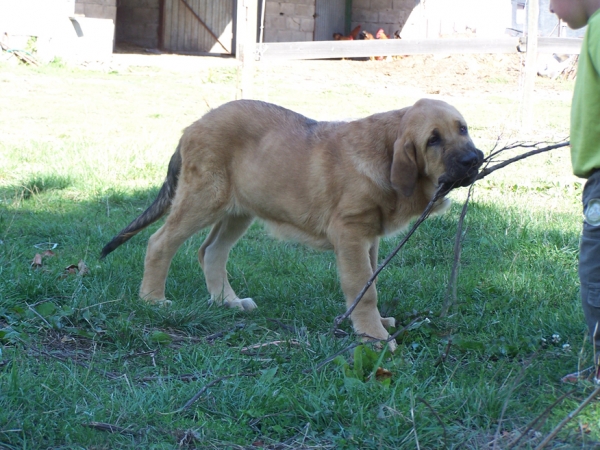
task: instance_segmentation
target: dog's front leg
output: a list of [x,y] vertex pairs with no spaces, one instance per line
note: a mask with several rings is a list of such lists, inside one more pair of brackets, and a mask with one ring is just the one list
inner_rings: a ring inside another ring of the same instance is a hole
[[[375,238],[371,244],[369,251],[369,256],[372,269],[373,273],[377,270],[378,266],[378,258],[379,242],[379,238]],[[396,321],[394,317],[381,317],[381,321],[384,328],[388,329],[394,327],[395,327]]]
[[[373,273],[374,259],[378,255],[374,248],[377,244],[376,240],[368,240],[359,233],[354,233],[350,229],[336,237],[334,244],[340,280],[341,286],[345,296],[347,308],[351,306]],[[377,293],[375,283],[373,283],[366,292],[352,313],[351,318],[355,331],[366,340],[388,340],[389,334],[384,325],[394,325],[393,321],[388,318],[383,319],[377,308]],[[393,351],[396,347],[396,343],[392,341],[388,346]]]

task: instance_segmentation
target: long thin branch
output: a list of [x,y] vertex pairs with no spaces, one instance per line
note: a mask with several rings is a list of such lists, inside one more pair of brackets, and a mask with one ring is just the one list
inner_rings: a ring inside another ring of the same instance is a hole
[[225,380],[236,377],[240,377],[244,376],[248,377],[257,375],[257,373],[241,373],[237,374],[232,374],[223,376],[213,380],[205,385],[189,400],[180,408],[172,413],[174,414],[182,412],[186,410],[207,391],[211,387]]
[[519,373],[513,382],[507,394],[502,408],[500,417],[498,421],[497,429],[494,437],[493,450],[496,449],[499,441],[502,428],[502,425],[508,404],[513,392],[521,381],[525,374],[526,369],[530,366],[532,362],[537,356],[537,351],[529,360],[524,363]]
[[542,419],[549,414],[552,410],[556,406],[566,398],[577,391],[579,389],[573,389],[565,393],[556,400],[549,406],[539,415],[528,424],[523,432],[513,441],[509,445],[506,450],[509,450],[515,447],[524,436]]
[[475,182],[487,176],[491,173],[508,165],[526,158],[531,156],[559,148],[566,147],[570,145],[569,140],[564,142],[560,143],[533,150],[514,157],[490,167],[481,170],[475,180]]
[[600,386],[598,386],[576,409],[567,415],[552,431],[536,448],[535,450],[540,450],[544,448],[558,433],[566,424],[583,410],[600,392]]
[[[412,227],[397,246],[385,259],[374,272],[345,313],[336,317],[334,321],[334,330],[338,328],[341,323],[350,316],[358,304],[379,274],[389,263],[396,255],[410,238],[421,224],[426,220],[438,199],[443,197],[456,187],[455,185],[441,184],[438,188],[433,197],[419,218],[417,219]],[[534,155],[570,145],[569,140],[561,143],[555,144],[527,152],[502,162],[486,168],[480,171],[474,182],[482,179],[495,171],[505,167],[508,165]],[[504,148],[493,153],[496,155],[509,148]],[[485,161],[491,162],[490,156]]]
[[447,188],[446,185],[441,185],[437,190],[422,214],[416,221],[413,226],[398,245],[385,259],[374,272],[357,296],[352,304],[345,313],[335,318],[334,323],[334,329],[338,328],[339,324],[350,316],[366,292],[371,286],[379,274],[389,263],[392,259],[400,250],[420,225],[429,215],[434,206],[435,202],[447,192]]
[[82,426],[96,429],[100,431],[105,431],[111,433],[123,434],[134,435],[138,434],[138,432],[130,428],[126,428],[111,424],[103,422],[95,422],[94,421],[87,423],[83,423]]
[[454,246],[454,260],[449,282],[447,287],[446,296],[440,315],[440,317],[445,317],[452,305],[456,304],[457,300],[457,281],[459,269],[463,235],[463,226],[473,188],[473,185],[470,185],[467,197],[463,206],[457,227]]
[[[495,158],[499,154],[508,150],[512,150],[518,148],[539,148],[540,145],[548,145],[548,142],[540,142],[528,143],[520,141],[519,142],[515,142],[508,144],[501,148],[496,150],[496,146],[491,150],[488,155],[486,159],[487,160]],[[568,146],[568,140],[564,139],[560,144],[567,142]],[[499,139],[496,144],[499,142]]]
[[[454,251],[454,261],[446,293],[445,301],[439,317],[446,317],[451,305],[455,304],[457,300],[457,281],[460,262],[461,248],[463,233],[463,225],[474,184],[471,184],[459,218],[455,240]],[[535,150],[521,154],[516,157],[491,167],[484,167],[476,179],[480,179],[501,168],[511,163],[525,158],[531,156],[554,149],[564,147],[570,145],[568,141],[541,148],[537,148],[540,143],[530,144],[516,143],[491,152],[485,160],[490,163],[494,157],[505,151],[520,147],[527,148],[535,147]]]
[[421,397],[417,397],[416,399],[424,404],[431,411],[438,421],[441,426],[442,426],[443,432],[443,436],[444,448],[448,448],[447,441],[447,431],[444,423],[441,418],[437,412],[425,399]]
[[406,331],[414,324],[418,321],[423,319],[424,320],[429,320],[425,317],[421,316],[417,316],[401,329],[398,330],[393,334],[387,338],[384,342],[389,342],[393,340],[401,334]]
[[338,356],[343,354],[363,344],[362,342],[353,342],[352,344],[335,353],[327,358],[321,362],[313,369],[306,369],[302,371],[305,374],[311,373],[314,369],[315,372],[318,371],[326,365],[333,361]]

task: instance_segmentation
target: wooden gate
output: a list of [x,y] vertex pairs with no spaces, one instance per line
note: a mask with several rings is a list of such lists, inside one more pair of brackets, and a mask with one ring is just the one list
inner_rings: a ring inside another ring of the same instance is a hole
[[316,0],[315,9],[316,9],[314,41],[333,40],[332,36],[335,32],[343,34],[346,34],[345,20],[346,0]]
[[164,0],[163,7],[162,45],[164,50],[181,53],[204,54],[231,54],[233,46],[233,34],[234,0]]

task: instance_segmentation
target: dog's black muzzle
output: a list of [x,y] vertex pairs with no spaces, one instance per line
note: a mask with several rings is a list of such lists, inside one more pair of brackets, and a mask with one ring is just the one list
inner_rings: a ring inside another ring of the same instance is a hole
[[448,191],[453,188],[468,186],[474,182],[478,174],[478,170],[482,165],[484,156],[482,152],[476,148],[473,147],[460,154],[457,158],[453,159],[446,164],[447,170],[438,180],[439,185],[444,184],[448,186]]

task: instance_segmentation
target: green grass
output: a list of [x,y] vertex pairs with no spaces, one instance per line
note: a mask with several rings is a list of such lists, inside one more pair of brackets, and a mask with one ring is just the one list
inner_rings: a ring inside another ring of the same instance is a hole
[[[207,68],[195,74],[139,68],[103,73],[56,67],[40,69],[2,66],[0,72],[0,296],[0,446],[7,448],[388,448],[491,448],[495,438],[502,449],[561,395],[574,387],[560,384],[560,376],[590,364],[591,356],[578,297],[577,260],[582,182],[571,176],[567,150],[540,155],[496,172],[476,185],[465,228],[456,303],[447,317],[440,318],[453,261],[454,238],[465,189],[451,193],[456,203],[447,215],[427,220],[379,278],[380,307],[403,325],[420,318],[400,339],[395,355],[361,353],[365,370],[360,371],[352,350],[318,369],[320,363],[355,342],[349,323],[342,324],[347,336],[333,336],[333,320],[344,310],[333,255],[269,238],[259,224],[254,225],[233,250],[228,268],[233,286],[241,296],[253,296],[260,308],[251,315],[210,306],[196,254],[206,231],[186,242],[175,257],[167,284],[167,296],[175,302],[170,308],[150,307],[137,299],[147,238],[159,225],[143,232],[103,261],[97,260],[101,247],[154,199],[182,129],[212,107],[235,98],[237,73],[232,67]],[[318,70],[323,63],[309,62],[256,69],[255,97],[279,103],[320,119],[353,117],[411,104],[427,87],[400,85],[401,74],[391,71],[387,88],[377,82],[381,76],[362,72],[363,62],[329,62],[354,71],[351,75]],[[537,92],[535,132],[521,133],[513,115],[519,108],[518,83],[498,75],[500,90],[446,98],[464,112],[477,145],[488,152],[501,132],[506,139],[558,139],[568,135],[569,101],[561,101],[573,84],[543,81]],[[593,402],[553,440],[554,448],[590,448],[600,440],[600,406]],[[524,437],[521,448],[533,447],[590,393],[591,386],[583,381],[537,428],[540,434]],[[378,381],[369,375],[378,364],[391,372],[391,379]],[[64,270],[84,260],[89,272],[81,276]],[[51,248],[55,256],[44,256],[42,267],[31,267],[34,256]],[[398,237],[382,241],[382,258],[395,247]],[[188,409],[180,409],[206,385],[210,386]],[[100,426],[103,422],[119,428],[113,434]]]

